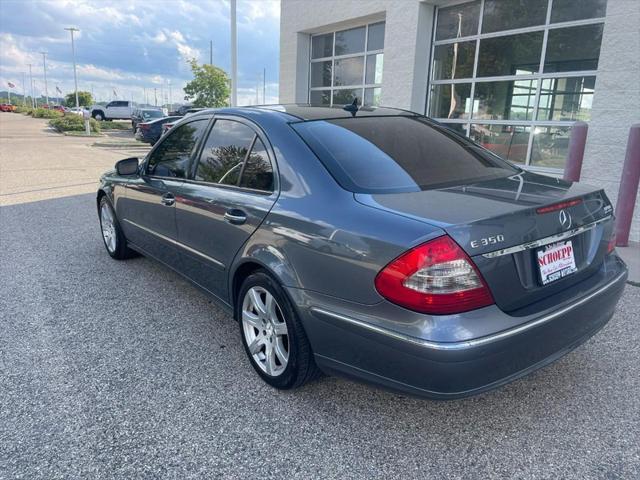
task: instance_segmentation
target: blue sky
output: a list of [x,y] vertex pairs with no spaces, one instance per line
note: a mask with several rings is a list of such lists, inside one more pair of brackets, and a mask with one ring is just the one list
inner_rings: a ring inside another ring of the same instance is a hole
[[[28,63],[31,63],[37,95],[44,92],[42,50],[47,52],[47,75],[49,95],[54,94],[56,84],[65,94],[73,91],[73,77],[70,36],[63,28],[73,26],[81,29],[76,35],[76,54],[79,90],[93,90],[100,100],[110,99],[114,87],[120,98],[143,101],[145,87],[149,100],[153,104],[153,88],[157,89],[158,101],[163,90],[167,97],[170,84],[173,102],[183,101],[182,87],[192,78],[187,59],[196,58],[200,64],[209,62],[209,40],[213,40],[213,63],[229,72],[230,66],[229,1],[223,0],[0,0],[0,90],[6,90],[8,80],[16,85],[16,93],[22,93],[22,72],[26,72],[28,93]],[[260,102],[262,102],[262,68],[267,68],[267,103],[277,102],[278,93],[280,0],[237,0],[238,36],[238,95],[240,104],[255,103],[257,84],[260,80]]]

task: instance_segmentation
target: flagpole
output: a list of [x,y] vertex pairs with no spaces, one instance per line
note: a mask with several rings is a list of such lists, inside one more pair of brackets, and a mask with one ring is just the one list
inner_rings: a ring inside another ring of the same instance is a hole
[[23,86],[23,106],[26,106],[26,90],[25,79],[26,75],[25,72],[22,72],[22,76],[23,80],[22,84]]
[[40,52],[43,56],[43,69],[44,73],[45,93],[47,107],[49,105],[48,88],[47,84],[46,67],[46,57],[47,53],[45,52]]

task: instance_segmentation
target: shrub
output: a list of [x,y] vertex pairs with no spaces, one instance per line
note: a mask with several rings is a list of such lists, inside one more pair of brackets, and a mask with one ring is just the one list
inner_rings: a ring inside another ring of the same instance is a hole
[[106,121],[102,121],[100,126],[102,130],[129,130],[131,127],[131,125],[127,123],[123,122]]
[[[81,132],[85,130],[84,121],[81,115],[69,114],[63,117],[52,119],[49,123],[53,128],[60,132],[75,131]],[[90,119],[90,128],[92,133],[100,133],[100,124],[94,119]]]
[[64,115],[60,112],[55,110],[49,109],[38,108],[32,112],[32,116],[35,118],[41,118],[50,119],[62,117]]
[[33,107],[23,106],[17,106],[15,111],[16,113],[20,113],[28,115],[30,115],[33,109],[31,108]]

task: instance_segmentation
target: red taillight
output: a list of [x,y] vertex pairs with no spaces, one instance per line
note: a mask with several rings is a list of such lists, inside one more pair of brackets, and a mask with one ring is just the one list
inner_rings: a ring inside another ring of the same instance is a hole
[[375,287],[381,295],[392,302],[415,311],[438,315],[459,313],[494,304],[494,300],[480,273],[467,254],[447,235],[437,238],[410,250],[394,260],[379,272],[375,280]]
[[578,205],[582,203],[582,199],[575,199],[543,207],[536,209],[536,213],[541,214],[548,213],[556,211],[570,207]]
[[616,235],[615,231],[613,231],[610,237],[607,247],[607,253],[610,253],[614,251],[616,246]]

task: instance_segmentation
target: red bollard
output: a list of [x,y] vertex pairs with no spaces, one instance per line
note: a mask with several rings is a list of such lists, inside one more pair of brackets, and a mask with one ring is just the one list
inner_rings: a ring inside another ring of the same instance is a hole
[[581,121],[577,121],[572,125],[568,153],[563,176],[564,180],[576,182],[580,180],[581,171],[583,160],[588,129],[588,124]]
[[627,147],[615,212],[616,216],[615,233],[616,231],[616,246],[624,247],[628,245],[629,236],[640,178],[640,123],[631,126],[628,139]]

